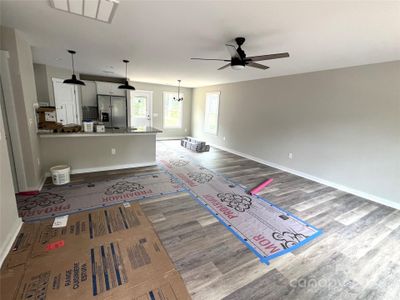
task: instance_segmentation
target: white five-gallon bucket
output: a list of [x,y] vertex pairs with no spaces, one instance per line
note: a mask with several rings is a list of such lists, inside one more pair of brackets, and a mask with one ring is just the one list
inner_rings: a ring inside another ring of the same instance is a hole
[[61,185],[66,184],[70,182],[70,167],[67,165],[58,165],[50,168],[53,184],[57,185]]

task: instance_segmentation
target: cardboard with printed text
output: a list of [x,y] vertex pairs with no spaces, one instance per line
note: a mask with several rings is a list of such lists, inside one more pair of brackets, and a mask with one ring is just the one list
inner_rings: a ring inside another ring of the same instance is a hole
[[109,236],[119,232],[130,231],[135,232],[141,228],[151,228],[151,224],[142,211],[139,204],[137,203],[128,206],[118,205],[70,215],[68,219],[67,226],[62,228],[52,228],[53,219],[41,222],[35,242],[33,246],[32,257],[41,256],[58,255],[58,252],[64,252],[73,251],[78,247],[90,244],[100,238]]
[[[30,298],[35,299],[54,299],[58,298],[69,299],[86,299],[97,298],[102,299],[114,295],[127,296],[127,292],[138,286],[147,286],[151,288],[154,283],[160,286],[165,286],[168,273],[175,271],[175,267],[155,233],[149,228],[142,228],[134,233],[130,231],[126,231],[100,238],[86,247],[70,251],[64,255],[59,255],[55,261],[52,256],[37,257],[29,261],[18,293],[18,299]],[[186,288],[179,292],[187,294]],[[178,286],[181,290],[183,286],[183,281]],[[168,294],[168,289],[164,292]]]

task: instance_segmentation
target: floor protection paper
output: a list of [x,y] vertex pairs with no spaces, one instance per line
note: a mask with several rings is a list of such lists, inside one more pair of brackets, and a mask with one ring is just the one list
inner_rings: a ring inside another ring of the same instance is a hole
[[320,230],[262,198],[256,195],[252,196],[247,193],[245,189],[229,180],[225,177],[199,165],[191,159],[181,155],[173,157],[170,151],[160,152],[159,161],[165,168],[169,172],[180,180],[195,199],[208,209],[214,216],[254,252],[262,261],[267,263],[271,259],[293,250],[306,243],[321,234]]
[[45,186],[39,194],[32,196],[17,196],[17,204],[20,217],[22,217],[24,221],[28,221],[67,214],[92,208],[108,206],[119,203],[137,200],[164,195],[181,191],[183,190],[182,186],[177,183],[171,175],[165,172],[153,174],[148,174],[137,176],[129,176],[116,179],[98,181],[90,183],[74,184],[69,184],[61,186]]

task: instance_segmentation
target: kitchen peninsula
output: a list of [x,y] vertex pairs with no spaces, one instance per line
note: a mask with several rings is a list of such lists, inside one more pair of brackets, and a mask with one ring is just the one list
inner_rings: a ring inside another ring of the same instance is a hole
[[38,133],[40,140],[41,164],[44,171],[48,172],[50,168],[55,165],[64,164],[71,166],[71,173],[81,173],[148,166],[156,164],[156,134],[162,131],[152,127],[133,128],[108,129],[104,132],[52,133]]

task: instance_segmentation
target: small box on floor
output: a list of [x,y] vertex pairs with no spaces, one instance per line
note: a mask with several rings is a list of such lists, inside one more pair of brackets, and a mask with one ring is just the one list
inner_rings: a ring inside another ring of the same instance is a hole
[[193,151],[198,152],[207,152],[210,150],[210,146],[205,144],[207,143],[191,137],[186,137],[181,140],[181,146]]

